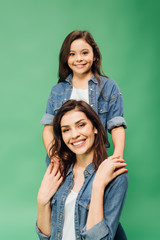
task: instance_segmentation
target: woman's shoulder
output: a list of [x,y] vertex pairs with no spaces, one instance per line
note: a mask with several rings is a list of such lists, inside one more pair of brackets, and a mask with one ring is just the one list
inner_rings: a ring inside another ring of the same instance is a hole
[[118,195],[118,192],[122,194],[126,192],[128,187],[128,174],[126,173],[122,173],[124,174],[121,174],[114,179],[112,181],[109,185],[108,188],[109,192],[113,191],[117,193]]

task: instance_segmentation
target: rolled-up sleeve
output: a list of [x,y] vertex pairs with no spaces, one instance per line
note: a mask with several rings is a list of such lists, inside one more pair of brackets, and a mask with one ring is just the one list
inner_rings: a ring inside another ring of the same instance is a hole
[[92,240],[96,239],[94,240],[102,239],[107,236],[109,232],[108,233],[108,228],[106,224],[104,219],[97,224],[93,226],[93,227],[86,231],[86,228],[83,229],[81,233],[82,239],[87,240]]
[[95,225],[93,227],[86,231],[86,227],[82,230],[81,235],[83,240],[107,240],[114,239],[119,223],[120,218],[124,203],[128,186],[128,175],[125,173],[120,175],[110,183],[110,186],[105,190],[104,199],[103,209],[104,213],[104,217],[102,221]]
[[37,222],[36,225],[36,231],[40,240],[50,240],[50,237],[52,236],[47,236],[42,233],[41,232],[37,226]]
[[123,126],[125,128],[127,128],[127,125],[125,120],[123,116],[124,115],[124,111],[123,100],[122,94],[117,84],[116,83],[113,87],[113,88],[109,103],[108,115],[107,122],[107,128],[110,133],[112,129],[116,127]]

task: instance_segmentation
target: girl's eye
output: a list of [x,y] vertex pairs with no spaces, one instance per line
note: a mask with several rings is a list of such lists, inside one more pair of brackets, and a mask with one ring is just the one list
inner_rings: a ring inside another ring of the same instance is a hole
[[86,55],[89,53],[86,51],[84,51],[83,54]]
[[72,53],[69,53],[69,56],[74,56],[76,54]]

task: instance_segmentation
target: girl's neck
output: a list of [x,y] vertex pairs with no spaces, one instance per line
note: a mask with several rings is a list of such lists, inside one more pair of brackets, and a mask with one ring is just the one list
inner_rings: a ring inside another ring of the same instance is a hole
[[76,88],[83,89],[87,89],[88,87],[88,82],[91,78],[93,74],[92,73],[91,71],[90,73],[86,74],[87,73],[83,74],[79,74],[79,75],[77,74],[73,74],[73,77],[72,82],[74,87]]

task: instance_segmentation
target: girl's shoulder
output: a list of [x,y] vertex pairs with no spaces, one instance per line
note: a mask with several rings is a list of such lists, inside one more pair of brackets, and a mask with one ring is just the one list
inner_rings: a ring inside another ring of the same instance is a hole
[[100,85],[103,92],[103,94],[110,95],[116,95],[121,94],[121,91],[117,83],[113,80],[104,76],[100,76]]
[[66,81],[64,82],[62,82],[58,83],[52,87],[51,92],[51,93],[55,92],[58,93],[62,93],[62,91],[64,91],[67,86],[68,85]]

